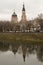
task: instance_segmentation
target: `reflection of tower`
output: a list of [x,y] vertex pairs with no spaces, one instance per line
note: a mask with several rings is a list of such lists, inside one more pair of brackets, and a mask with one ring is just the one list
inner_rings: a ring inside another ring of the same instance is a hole
[[25,54],[23,54],[23,59],[25,63]]
[[16,14],[15,11],[12,15],[12,17],[11,22],[14,23],[18,23],[18,19]]
[[23,59],[25,63],[26,54],[27,50],[27,48],[23,46],[22,49],[23,55]]
[[18,49],[17,48],[13,48],[15,49],[12,49],[12,51],[14,54],[15,55],[16,54]]
[[18,45],[16,44],[12,44],[12,51],[15,55],[17,52],[19,47],[19,43]]
[[26,22],[26,18],[25,7],[23,3],[22,15],[21,22]]

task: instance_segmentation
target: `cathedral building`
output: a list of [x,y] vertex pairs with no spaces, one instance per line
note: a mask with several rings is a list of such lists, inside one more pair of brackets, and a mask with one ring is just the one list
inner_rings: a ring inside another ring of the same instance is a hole
[[14,12],[13,12],[11,20],[11,24],[12,23],[17,25],[13,28],[15,29],[18,29],[19,27],[19,30],[24,31],[26,26],[26,24],[25,24],[27,20],[26,21],[26,16],[25,7],[23,3],[22,14],[21,19],[18,23],[18,18],[16,13]]
[[[16,13],[14,12],[13,12],[11,20],[11,23],[15,24],[14,27],[13,31],[14,30],[23,32],[27,31],[30,32],[28,31],[33,31],[34,30],[33,27],[34,29],[34,24],[31,20],[27,21],[26,14],[25,5],[23,4],[22,12],[21,19],[18,23],[18,18]],[[36,25],[35,27],[37,30],[37,25],[35,24]],[[39,27],[38,25],[38,29],[41,29]],[[35,21],[36,21],[36,20],[35,19]]]
[[[20,22],[23,23],[24,23],[28,20],[26,20],[26,16],[25,7],[23,3],[22,14]],[[19,23],[18,20],[17,14],[14,12],[13,12],[11,20],[12,23]]]

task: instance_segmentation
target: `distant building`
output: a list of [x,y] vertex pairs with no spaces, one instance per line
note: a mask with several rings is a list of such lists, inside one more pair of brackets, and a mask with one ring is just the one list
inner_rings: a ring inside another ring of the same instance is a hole
[[26,32],[32,32],[38,30],[39,31],[41,29],[39,23],[38,24],[37,19],[33,20],[28,20],[30,21],[27,20],[26,15],[25,5],[23,3],[22,14],[21,19],[18,23],[18,18],[16,13],[14,12],[13,12],[11,20],[12,23],[15,24],[13,28],[13,31],[19,32],[17,31]]
[[26,16],[25,7],[23,3],[22,15],[21,20],[21,22],[24,22],[25,24],[26,20]]
[[26,27],[27,23],[26,14],[25,5],[23,3],[22,14],[21,19],[19,23],[20,23],[20,30],[23,32],[25,32]]
[[16,15],[15,11],[12,15],[11,22],[14,23],[18,23],[17,13]]

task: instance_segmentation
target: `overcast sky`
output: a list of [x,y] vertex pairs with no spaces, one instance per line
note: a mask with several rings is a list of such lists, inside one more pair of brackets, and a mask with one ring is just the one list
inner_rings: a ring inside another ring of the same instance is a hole
[[14,11],[15,8],[15,11],[18,16],[19,19],[19,21],[22,13],[22,6],[24,1],[26,12],[28,20],[29,19],[35,18],[38,14],[43,13],[43,0],[0,0],[0,20],[11,20],[11,16]]

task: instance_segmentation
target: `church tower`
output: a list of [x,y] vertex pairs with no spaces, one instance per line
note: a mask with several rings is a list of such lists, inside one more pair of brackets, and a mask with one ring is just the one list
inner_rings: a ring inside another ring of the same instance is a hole
[[17,14],[14,12],[13,11],[11,22],[14,23],[18,23],[18,21]]
[[21,21],[21,22],[25,23],[26,21],[26,16],[25,9],[25,5],[23,4],[22,14]]

